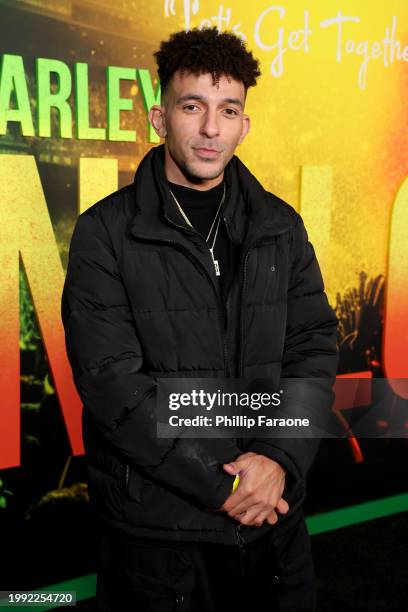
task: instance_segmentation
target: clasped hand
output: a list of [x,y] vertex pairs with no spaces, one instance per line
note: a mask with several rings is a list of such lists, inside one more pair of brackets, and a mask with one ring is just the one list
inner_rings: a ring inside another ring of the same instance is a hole
[[270,524],[275,524],[278,520],[277,512],[285,515],[289,509],[289,505],[282,497],[285,486],[285,478],[286,472],[279,463],[263,455],[251,452],[247,452],[241,455],[233,462],[223,465],[224,470],[233,476],[239,472],[240,477],[239,484],[235,492],[231,493],[219,510],[224,511],[230,516],[245,525],[261,526],[265,520]]

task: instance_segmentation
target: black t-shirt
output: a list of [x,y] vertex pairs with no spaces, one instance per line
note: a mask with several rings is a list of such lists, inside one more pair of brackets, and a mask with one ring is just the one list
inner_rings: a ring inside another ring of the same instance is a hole
[[[206,239],[222,198],[224,187],[224,181],[209,190],[200,190],[184,186],[169,182],[170,189],[177,199],[184,212],[195,229]],[[221,211],[221,216],[214,248],[214,256],[218,263],[220,271],[220,275],[218,278],[221,295],[224,303],[226,302],[230,285],[234,272],[237,259],[237,252],[236,247],[230,242],[222,215],[222,208]],[[216,224],[215,224],[211,233],[209,241],[209,247],[213,243]]]

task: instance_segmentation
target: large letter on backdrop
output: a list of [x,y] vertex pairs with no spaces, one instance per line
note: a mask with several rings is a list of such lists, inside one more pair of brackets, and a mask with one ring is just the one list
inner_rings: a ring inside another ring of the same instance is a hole
[[408,303],[408,245],[407,241],[408,219],[408,179],[405,179],[397,194],[392,211],[389,245],[389,251],[385,308],[383,352],[385,373],[395,393],[408,400],[407,382],[399,379],[408,379],[408,323],[407,319]]
[[73,454],[83,454],[81,434],[81,404],[73,382],[71,370],[66,356],[63,327],[60,317],[60,304],[64,275],[60,257],[34,157],[19,155],[0,155],[0,217],[0,391],[1,397],[0,420],[0,469],[20,465],[20,382],[19,359],[19,252],[23,262],[56,390],[61,406],[70,441]]

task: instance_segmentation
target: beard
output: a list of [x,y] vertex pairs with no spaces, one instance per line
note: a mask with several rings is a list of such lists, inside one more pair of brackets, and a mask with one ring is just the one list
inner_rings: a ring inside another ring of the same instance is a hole
[[[210,158],[206,159],[201,159],[191,160],[185,159],[181,160],[176,158],[168,147],[169,154],[176,165],[189,182],[199,184],[205,181],[216,179],[222,175],[228,162],[224,164],[221,160],[215,160]],[[202,168],[205,164],[208,168]],[[196,167],[198,163],[201,167]]]

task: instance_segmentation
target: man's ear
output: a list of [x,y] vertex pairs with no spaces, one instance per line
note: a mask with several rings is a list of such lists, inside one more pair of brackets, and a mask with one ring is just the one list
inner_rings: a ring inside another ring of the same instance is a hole
[[250,127],[250,119],[249,115],[244,114],[243,117],[243,123],[240,137],[238,143],[240,145],[249,131]]
[[167,132],[165,124],[165,116],[163,107],[157,105],[153,105],[150,109],[148,114],[148,118],[153,127],[158,135],[162,138],[166,137]]

